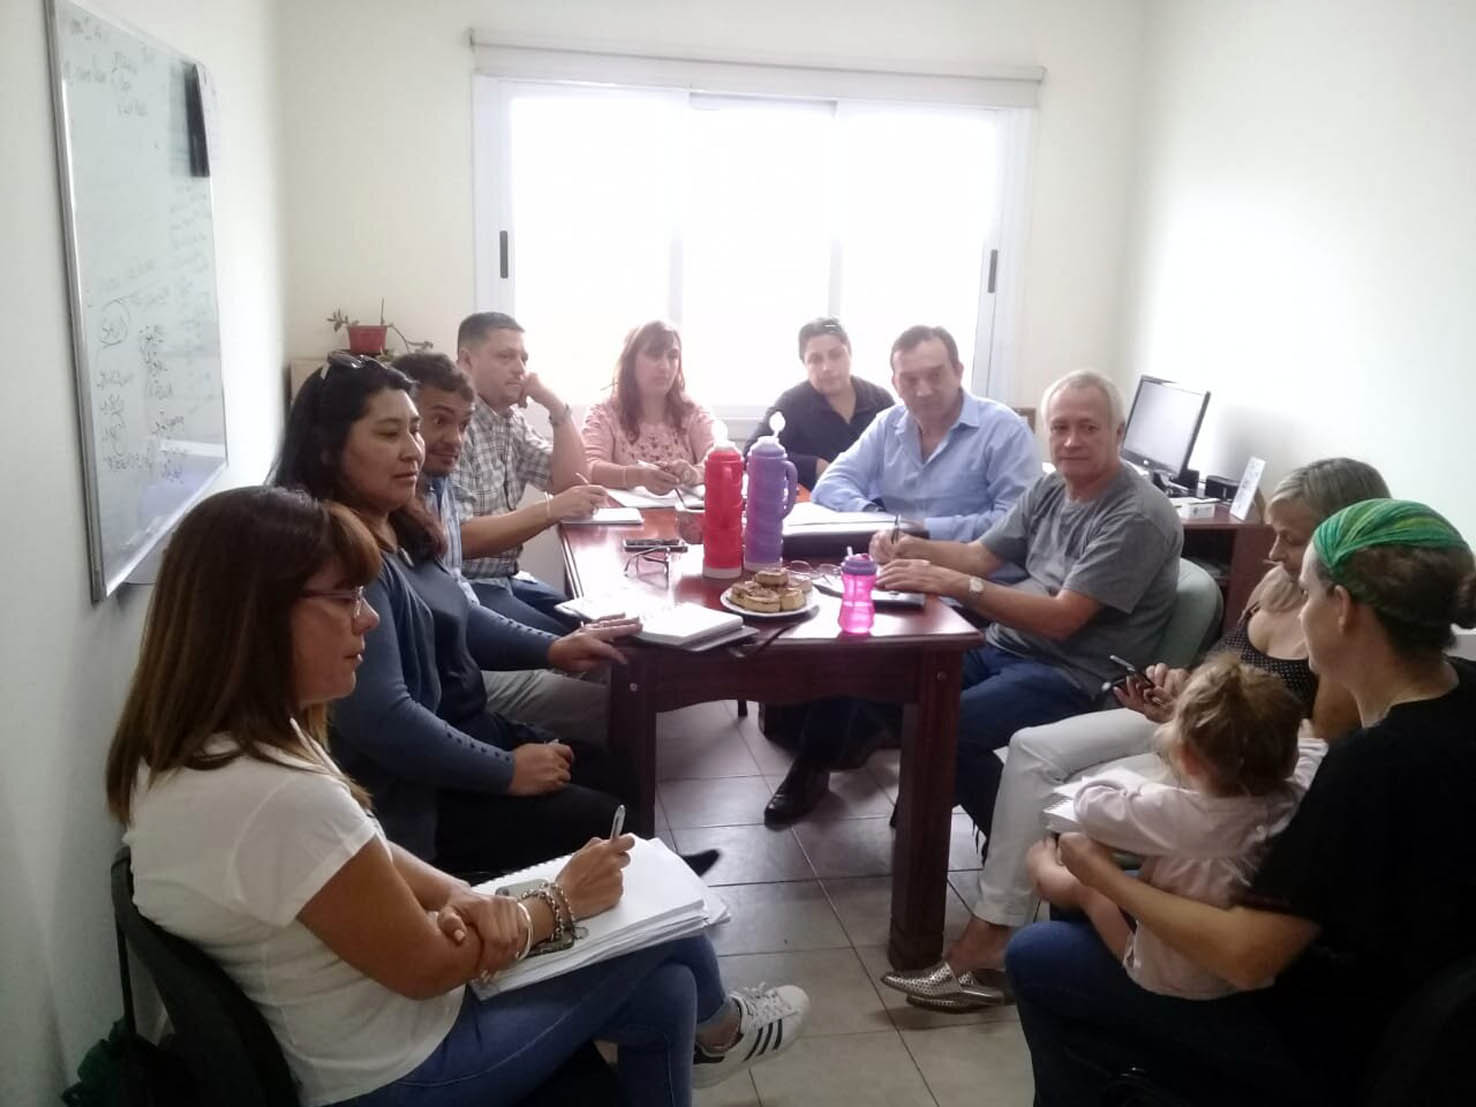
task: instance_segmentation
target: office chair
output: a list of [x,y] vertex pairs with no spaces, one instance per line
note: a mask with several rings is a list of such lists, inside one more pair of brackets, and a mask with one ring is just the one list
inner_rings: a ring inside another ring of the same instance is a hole
[[[1432,978],[1399,1008],[1375,1051],[1356,1104],[1360,1107],[1447,1107],[1451,1104],[1476,1102],[1476,1071],[1469,1056],[1471,1043],[1476,1040],[1476,956],[1454,964]],[[1194,1107],[1193,1080],[1176,1075],[1171,1061],[1165,1069],[1150,1073],[1136,1067],[1116,1078],[1103,1095],[1103,1107]],[[1243,1100],[1252,1103],[1257,1095],[1248,1091]]]
[[[125,941],[149,971],[172,1024],[171,1052],[184,1061],[194,1082],[194,1102],[220,1107],[300,1107],[297,1091],[277,1041],[257,1008],[214,961],[192,944],[171,934],[147,919],[134,906],[130,849],[121,847],[111,866],[111,887],[118,939],[126,1027],[136,1033]],[[592,1043],[586,1043],[540,1087],[522,1101],[524,1107],[552,1107],[574,1103],[593,1107],[624,1102],[613,1073]]]

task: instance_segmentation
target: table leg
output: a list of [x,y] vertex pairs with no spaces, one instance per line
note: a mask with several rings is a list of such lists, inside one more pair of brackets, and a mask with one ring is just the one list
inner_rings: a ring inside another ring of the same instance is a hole
[[628,807],[626,827],[646,838],[655,835],[655,717],[651,696],[651,666],[642,651],[630,651],[628,665],[616,667],[611,671],[608,726],[610,752],[626,783],[623,798]]
[[956,733],[961,681],[961,654],[925,652],[918,657],[917,702],[904,729],[896,831],[893,854],[892,909],[888,957],[897,969],[923,968],[937,961],[942,951],[947,872],[954,793]]

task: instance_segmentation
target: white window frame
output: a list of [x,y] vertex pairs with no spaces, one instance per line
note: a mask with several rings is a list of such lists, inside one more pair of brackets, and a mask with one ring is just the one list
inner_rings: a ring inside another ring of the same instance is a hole
[[[476,73],[473,79],[474,282],[478,310],[514,310],[517,242],[503,232],[512,225],[509,148],[498,127],[508,116],[508,98],[519,83],[671,90],[712,95],[905,103],[951,107],[983,107],[993,110],[999,141],[999,223],[982,260],[979,309],[969,379],[974,393],[1008,401],[1012,394],[1020,301],[1021,258],[1027,228],[1032,121],[1044,70],[1039,67],[996,67],[978,73],[928,73],[863,61],[851,66],[774,58],[702,58],[639,55],[561,48],[531,42],[511,43],[474,29],[471,33]],[[726,405],[718,413],[738,428],[762,416],[764,405]],[[680,279],[672,280],[670,315],[680,321]],[[831,313],[835,313],[840,290],[832,266]],[[995,279],[992,290],[987,279],[992,265]]]

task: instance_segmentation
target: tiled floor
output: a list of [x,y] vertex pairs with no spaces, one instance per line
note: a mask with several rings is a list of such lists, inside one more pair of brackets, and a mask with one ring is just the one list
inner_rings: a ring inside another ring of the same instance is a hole
[[[761,736],[754,715],[739,720],[733,702],[701,705],[659,717],[657,832],[683,853],[718,846],[724,854],[707,878],[729,905],[732,919],[710,932],[729,986],[792,981],[808,990],[813,1007],[804,1037],[786,1055],[696,1097],[702,1107],[787,1107],[951,1105],[1027,1107],[1033,1097],[1028,1056],[1012,1006],[966,1015],[939,1015],[912,1007],[878,980],[887,967],[885,951],[890,899],[891,833],[887,824],[896,792],[897,752],[880,751],[863,770],[832,776],[832,795],[792,830],[772,831],[762,825],[762,807],[786,769],[790,755]],[[978,860],[967,818],[955,813],[947,919],[950,936],[962,927],[968,910],[957,889],[969,889]]]

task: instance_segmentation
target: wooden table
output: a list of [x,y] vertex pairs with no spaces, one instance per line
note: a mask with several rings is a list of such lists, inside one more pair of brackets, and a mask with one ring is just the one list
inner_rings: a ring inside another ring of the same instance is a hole
[[[888,953],[895,968],[921,968],[941,956],[954,778],[955,749],[962,655],[982,641],[979,631],[950,608],[930,596],[923,610],[879,611],[870,637],[849,638],[838,631],[838,599],[821,594],[817,613],[799,622],[763,621],[760,637],[742,645],[697,653],[630,642],[620,644],[629,662],[611,673],[610,748],[629,768],[632,828],[645,835],[654,834],[655,714],[702,702],[730,699],[793,703],[844,695],[906,704],[893,857],[892,915]],[[674,537],[676,532],[675,512],[667,508],[643,511],[644,526],[564,526],[559,529],[567,582],[575,595],[603,595],[635,583],[658,603],[665,597],[721,608],[717,598],[729,583],[703,579],[699,545],[673,559],[670,584],[659,566],[638,562],[627,574],[622,539],[639,536]],[[767,639],[780,625],[789,627],[782,636]]]

